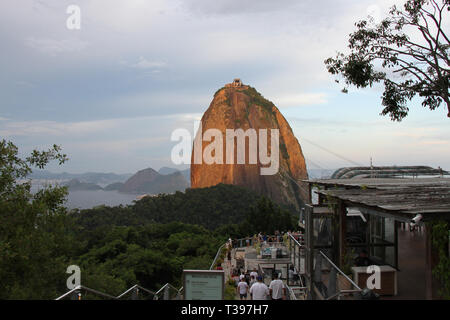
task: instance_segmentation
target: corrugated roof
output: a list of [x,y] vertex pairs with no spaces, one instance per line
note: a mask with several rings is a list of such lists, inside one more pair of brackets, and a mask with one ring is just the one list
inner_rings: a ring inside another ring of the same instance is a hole
[[417,215],[419,213],[430,216],[432,214],[448,215],[450,220],[450,179],[446,178],[427,178],[423,179],[345,179],[311,180],[307,182],[321,186],[326,186],[329,190],[319,190],[315,192],[331,196],[354,204],[372,208],[377,210],[388,211],[392,213]]

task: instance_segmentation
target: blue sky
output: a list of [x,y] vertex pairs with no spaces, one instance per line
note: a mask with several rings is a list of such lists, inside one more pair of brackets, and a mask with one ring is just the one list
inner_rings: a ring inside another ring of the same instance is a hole
[[[419,101],[412,102],[410,115],[401,123],[391,122],[388,117],[379,116],[381,88],[351,91],[347,94],[340,93],[341,88],[326,71],[323,60],[339,51],[345,51],[347,35],[354,29],[354,22],[371,14],[381,17],[390,6],[403,1],[386,0],[360,1],[353,0],[319,1],[227,0],[122,0],[70,0],[21,0],[19,6],[17,1],[3,0],[0,4],[0,136],[16,143],[25,154],[35,148],[47,148],[54,143],[61,145],[71,160],[61,167],[51,165],[50,170],[76,172],[95,171],[125,173],[149,167],[173,166],[170,160],[170,151],[176,143],[170,141],[171,132],[178,127],[192,130],[194,121],[199,119],[209,105],[216,90],[237,76],[277,105],[290,124],[301,145],[309,167],[331,169],[352,164],[323,150],[320,146],[342,155],[356,163],[368,164],[372,156],[375,165],[428,165],[450,169],[450,123],[444,107],[432,112],[421,107]],[[72,3],[81,8],[81,30],[66,29],[67,8]]]

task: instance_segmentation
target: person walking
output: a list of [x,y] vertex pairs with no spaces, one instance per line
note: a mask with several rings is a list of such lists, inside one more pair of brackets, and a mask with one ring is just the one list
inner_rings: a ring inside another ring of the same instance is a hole
[[250,278],[252,279],[250,279],[249,288],[250,288],[257,282],[256,277],[252,275]]
[[272,300],[284,300],[286,296],[286,289],[284,284],[282,280],[278,279],[278,273],[274,273],[273,278],[269,286],[269,290]]
[[269,288],[262,281],[262,276],[258,276],[257,278],[257,282],[252,285],[249,292],[252,298],[252,300],[266,300],[270,293]]
[[250,277],[252,277],[252,275],[255,279],[256,281],[258,274],[256,267],[255,269],[254,267],[253,271],[250,272]]
[[237,292],[239,292],[240,298],[240,300],[247,300],[247,294],[249,286],[245,280],[246,279],[241,279],[237,287]]

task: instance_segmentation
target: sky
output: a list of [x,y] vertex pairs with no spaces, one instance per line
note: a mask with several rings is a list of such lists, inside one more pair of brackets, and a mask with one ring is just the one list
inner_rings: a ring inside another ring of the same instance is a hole
[[[0,139],[12,140],[25,156],[34,149],[46,149],[55,144],[61,145],[70,160],[62,166],[51,164],[48,169],[55,172],[103,172],[132,173],[145,168],[176,167],[171,161],[171,149],[178,143],[170,140],[171,134],[176,128],[185,128],[193,132],[194,122],[199,120],[208,107],[216,90],[237,78],[255,88],[278,107],[289,123],[301,145],[309,169],[334,169],[356,164],[369,165],[371,157],[374,165],[427,165],[450,170],[450,120],[444,107],[431,111],[422,107],[419,100],[411,102],[409,116],[400,124],[380,115],[382,87],[357,90],[352,87],[347,95],[341,92],[342,88],[326,70],[324,60],[339,51],[346,52],[348,35],[355,30],[354,23],[370,14],[376,19],[383,17],[391,6],[403,2],[391,0],[322,0],[310,1],[284,0],[122,0],[1,0],[0,5]],[[79,30],[71,30],[66,26],[68,5],[78,5],[81,17]]]

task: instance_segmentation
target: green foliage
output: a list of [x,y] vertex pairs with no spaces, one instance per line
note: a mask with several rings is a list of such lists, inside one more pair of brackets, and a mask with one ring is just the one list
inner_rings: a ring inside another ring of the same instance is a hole
[[256,206],[252,207],[250,211],[246,216],[244,221],[241,226],[241,235],[252,235],[261,232],[268,234],[274,234],[276,230],[283,231],[291,230],[295,228],[295,220],[292,214],[289,212],[280,208],[267,198],[262,197]]
[[230,279],[225,285],[224,299],[227,300],[236,300],[236,286],[234,280]]
[[[375,83],[383,83],[384,89],[382,96],[383,109],[380,115],[389,115],[392,121],[400,121],[407,116],[409,110],[406,104],[416,96],[421,97],[423,106],[433,111],[443,103],[447,105],[449,118],[450,114],[449,84],[450,80],[449,38],[445,33],[445,19],[448,18],[449,1],[419,0],[407,0],[402,11],[395,6],[391,8],[388,16],[376,25],[372,19],[359,21],[356,25],[357,30],[349,36],[349,46],[350,52],[347,56],[339,52],[335,58],[329,58],[325,60],[328,72],[334,75],[341,75],[345,82],[343,92],[347,92],[348,85],[354,85],[358,88],[372,87]],[[416,28],[422,37],[418,38],[413,34],[407,34]]]
[[450,231],[448,222],[442,221],[438,221],[431,224],[431,235],[433,247],[435,247],[438,252],[439,260],[437,264],[433,269],[432,273],[436,277],[440,284],[439,293],[444,299],[450,299],[450,258],[448,253],[449,239]]
[[68,191],[64,188],[49,186],[34,194],[31,193],[31,182],[25,179],[32,171],[32,165],[43,169],[51,160],[57,160],[61,163],[67,160],[66,156],[59,153],[60,149],[57,145],[47,151],[33,151],[31,155],[24,160],[18,156],[18,149],[13,143],[2,140],[0,146],[0,299],[47,299],[54,298],[65,287],[66,269],[70,262],[70,255],[75,249],[75,244],[69,232],[71,225],[71,219],[66,214],[66,209],[62,206]]
[[344,256],[343,255],[343,259],[341,267],[341,271],[347,275],[351,275],[352,273],[352,268],[354,265],[355,253],[354,249],[346,248],[346,252]]
[[109,225],[136,226],[149,223],[169,223],[173,221],[179,221],[184,223],[200,225],[210,230],[214,230],[218,228],[229,229],[235,234],[232,227],[223,225],[240,223],[252,206],[256,204],[261,197],[257,194],[246,188],[230,185],[219,184],[210,188],[188,189],[184,192],[177,192],[173,194],[162,194],[156,197],[146,197],[130,206],[107,207],[103,206],[77,212],[73,214],[77,219],[78,223],[87,230]]
[[249,86],[244,92],[250,99],[249,104],[252,105],[256,105],[261,107],[265,110],[271,114],[273,113],[272,109],[275,105],[270,101],[266,99],[254,88]]
[[[202,227],[184,224],[177,222],[166,224],[150,224],[143,226],[134,227],[114,226],[100,239],[94,244],[90,244],[84,249],[85,253],[79,257],[76,261],[86,276],[81,282],[88,287],[98,288],[99,279],[116,279],[111,284],[103,283],[104,292],[117,295],[133,285],[137,283],[149,289],[158,289],[167,282],[177,286],[181,286],[181,274],[183,269],[208,269],[217,249],[224,240],[217,237]],[[85,236],[80,234],[80,238]]]
[[282,154],[284,159],[289,159],[289,154],[287,150],[286,144],[285,144],[283,140],[280,144],[280,148],[281,154]]
[[219,92],[224,89],[225,89],[227,88],[223,87],[219,89],[214,93],[214,97],[216,97]]

